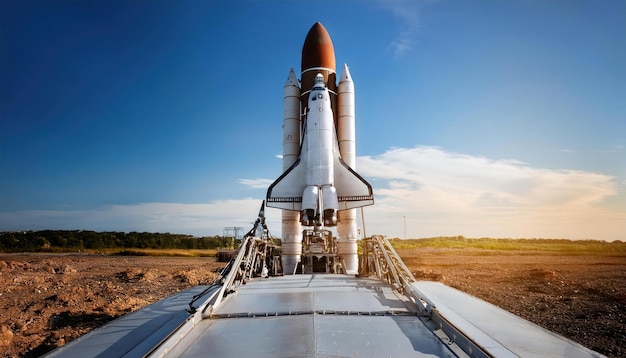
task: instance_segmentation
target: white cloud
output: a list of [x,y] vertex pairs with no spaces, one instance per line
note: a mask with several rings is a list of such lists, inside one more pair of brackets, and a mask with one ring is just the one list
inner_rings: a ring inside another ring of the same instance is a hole
[[273,180],[269,179],[259,178],[255,178],[257,179],[238,179],[238,182],[242,184],[250,187],[254,189],[267,189],[273,182]]
[[414,50],[415,44],[415,39],[420,26],[420,12],[419,8],[422,2],[420,1],[397,0],[387,1],[380,2],[384,8],[391,11],[400,24],[401,30],[397,37],[390,43],[389,48],[392,52],[395,58],[399,58],[403,56],[407,53]]
[[525,163],[513,160],[496,160],[450,152],[434,147],[394,148],[378,156],[357,158],[358,170],[361,175],[371,179],[375,188],[376,204],[366,210],[367,215],[368,233],[384,233],[389,236],[402,237],[406,219],[407,237],[450,235],[505,237],[559,237],[576,239],[587,238],[610,240],[621,239],[626,225],[626,213],[609,209],[602,204],[605,199],[618,195],[618,186],[616,178],[603,174],[571,170],[554,170],[533,168]]

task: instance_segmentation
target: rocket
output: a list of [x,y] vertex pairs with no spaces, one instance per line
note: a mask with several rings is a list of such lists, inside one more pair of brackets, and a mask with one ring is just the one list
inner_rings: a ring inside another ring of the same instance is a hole
[[283,147],[283,174],[267,189],[266,206],[282,209],[282,230],[283,236],[282,251],[284,272],[292,272],[300,260],[302,235],[302,226],[312,226],[316,228],[337,227],[337,254],[343,258],[348,273],[357,273],[358,267],[356,213],[355,208],[372,205],[374,201],[371,185],[356,172],[354,86],[348,67],[344,65],[338,86],[336,85],[335,56],[332,41],[326,29],[318,22],[310,30],[303,45],[300,84],[292,68],[284,88]]

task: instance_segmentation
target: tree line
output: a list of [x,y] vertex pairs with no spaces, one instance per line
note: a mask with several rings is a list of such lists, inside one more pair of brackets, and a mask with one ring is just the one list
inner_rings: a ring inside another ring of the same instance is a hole
[[209,249],[230,248],[236,244],[234,238],[217,236],[207,237],[196,237],[189,235],[162,233],[134,232],[100,232],[81,230],[45,230],[41,231],[0,232],[0,252],[29,252],[52,251],[71,251],[89,249],[95,250],[102,249],[124,249],[129,248],[152,249]]

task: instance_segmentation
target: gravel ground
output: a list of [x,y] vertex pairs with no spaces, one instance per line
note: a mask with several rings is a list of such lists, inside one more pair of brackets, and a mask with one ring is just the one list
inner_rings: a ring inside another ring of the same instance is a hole
[[[109,321],[192,286],[213,282],[221,265],[212,258],[118,257],[89,255],[0,254],[0,351],[6,357],[36,357],[64,344]],[[622,357],[626,352],[626,256],[569,256],[532,252],[508,252],[480,250],[420,249],[398,251],[418,279],[440,281],[492,303],[610,357]]]

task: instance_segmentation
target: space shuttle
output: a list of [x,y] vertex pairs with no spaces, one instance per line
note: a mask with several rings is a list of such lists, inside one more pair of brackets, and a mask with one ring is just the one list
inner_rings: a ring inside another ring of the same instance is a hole
[[317,73],[309,97],[300,153],[295,163],[288,169],[269,187],[266,202],[271,207],[300,212],[300,223],[304,226],[322,226],[332,227],[337,225],[337,212],[374,204],[372,186],[341,159],[331,105],[331,97],[322,74]]
[[302,50],[300,81],[292,67],[283,90],[283,174],[267,189],[266,206],[282,209],[282,259],[285,272],[292,272],[301,261],[303,234],[303,226],[318,229],[326,227],[337,227],[337,254],[344,261],[346,272],[355,274],[358,270],[358,253],[357,244],[358,234],[356,208],[374,204],[374,198],[371,185],[356,172],[355,101],[354,83],[347,65],[344,66],[337,86],[335,53],[330,35],[320,22],[312,26],[306,37]]

